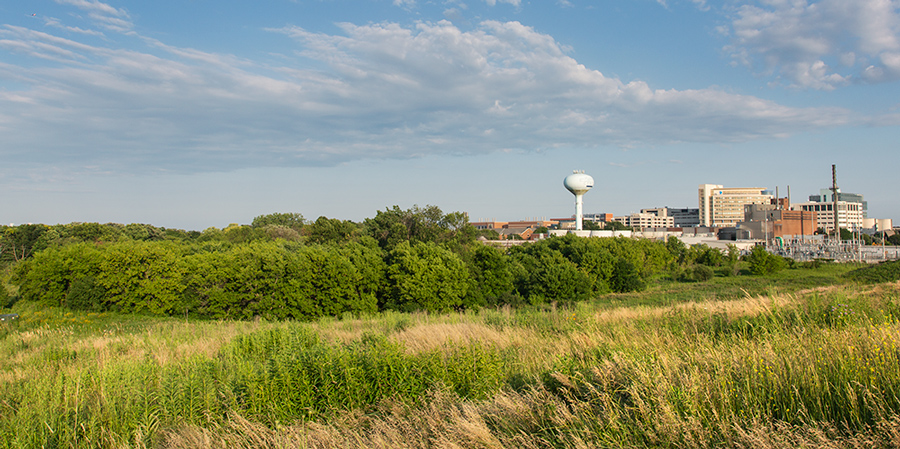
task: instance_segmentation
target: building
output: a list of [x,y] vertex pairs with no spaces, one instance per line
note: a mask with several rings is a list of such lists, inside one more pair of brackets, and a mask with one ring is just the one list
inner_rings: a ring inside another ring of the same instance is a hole
[[534,232],[534,228],[530,227],[506,227],[499,230],[498,229],[498,233],[503,240],[513,238],[523,240],[529,240]]
[[613,217],[613,220],[621,223],[628,227],[640,229],[649,228],[669,228],[674,227],[674,217],[668,216],[663,212],[661,215],[654,213],[648,213],[643,211],[639,213],[635,213],[625,216]]
[[613,220],[613,214],[609,213],[591,213],[589,214],[584,214],[582,218],[586,221],[592,221],[596,223],[604,223],[609,222]]
[[521,228],[530,227],[536,229],[541,227],[545,227],[549,228],[560,223],[556,220],[534,219],[535,220],[530,220],[514,221],[506,223],[502,228]]
[[886,219],[864,218],[863,221],[863,226],[864,230],[868,233],[879,233],[885,231],[891,231],[893,227],[892,219]]
[[531,227],[535,229],[542,227],[550,227],[558,224],[558,220],[533,219],[535,220],[527,220],[507,222],[505,221],[488,221],[470,222],[469,224],[480,230],[485,230],[489,229],[496,230],[511,228],[522,228]]
[[[807,202],[793,204],[791,209],[814,212],[816,216],[818,227],[822,228],[827,232],[833,231],[835,226],[834,219],[834,202]],[[863,204],[855,202],[838,201],[838,223],[840,228],[855,231],[863,228]]]
[[744,221],[738,224],[738,229],[749,231],[751,239],[768,239],[778,237],[808,235],[814,235],[818,227],[817,216],[815,212],[799,210],[786,210],[772,204],[751,204],[745,206],[745,214]]
[[[863,218],[867,218],[867,201],[865,201],[863,195],[859,194],[841,192],[839,188],[837,190],[837,197],[838,201],[844,201],[854,203],[862,203],[862,208]],[[820,189],[819,195],[809,195],[809,202],[829,203],[833,203],[834,197],[830,189]]]
[[482,221],[478,222],[470,222],[469,224],[479,230],[483,230],[494,229],[492,230],[502,229],[503,227],[508,225],[508,222],[496,221]]
[[708,227],[733,227],[744,220],[744,206],[751,204],[770,204],[774,196],[769,194],[762,188],[726,188],[721,185],[701,184],[698,191],[699,209],[699,221],[701,226]]
[[662,207],[664,208],[641,209],[641,213],[647,213],[654,214],[658,216],[668,216],[673,218],[674,222],[673,226],[682,228],[687,227],[695,227],[700,225],[699,213],[699,209],[683,208],[676,208]]

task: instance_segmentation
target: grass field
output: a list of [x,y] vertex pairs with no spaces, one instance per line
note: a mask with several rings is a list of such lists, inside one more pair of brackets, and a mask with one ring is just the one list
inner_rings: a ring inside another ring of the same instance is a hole
[[827,264],[815,269],[786,270],[771,277],[721,276],[705,283],[674,283],[658,278],[642,293],[611,295],[568,307],[498,309],[443,315],[390,313],[313,322],[212,322],[73,312],[18,302],[13,309],[22,319],[0,327],[0,447],[157,447],[164,448],[287,447],[481,447],[485,448],[618,447],[900,447],[900,284],[851,285],[841,276],[853,267]]

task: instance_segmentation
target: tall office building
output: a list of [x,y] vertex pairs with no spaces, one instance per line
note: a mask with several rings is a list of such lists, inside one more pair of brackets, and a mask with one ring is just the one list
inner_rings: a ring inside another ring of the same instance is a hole
[[[839,226],[844,229],[855,231],[863,227],[864,215],[863,203],[843,201],[837,201]],[[791,209],[814,212],[816,214],[818,226],[828,232],[833,230],[835,226],[834,219],[834,215],[833,202],[823,202],[809,201],[811,202],[793,204]]]
[[[863,218],[867,218],[867,201],[865,201],[862,194],[858,194],[842,192],[838,188],[837,193],[837,201],[844,201],[850,203],[860,203],[862,208],[861,210]],[[809,202],[824,203],[833,203],[834,199],[834,195],[832,194],[831,189],[820,189],[820,195],[809,195]]]
[[701,226],[710,227],[733,227],[744,220],[744,206],[750,204],[770,204],[774,196],[766,193],[764,188],[726,188],[721,185],[701,184],[698,189],[699,209],[699,219]]

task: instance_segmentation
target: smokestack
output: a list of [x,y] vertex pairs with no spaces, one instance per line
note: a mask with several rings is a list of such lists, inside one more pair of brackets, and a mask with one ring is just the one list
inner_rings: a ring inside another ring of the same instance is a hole
[[838,208],[838,187],[836,181],[836,166],[834,163],[832,166],[832,175],[833,179],[832,192],[834,224],[835,236],[838,241],[840,241],[840,232]]

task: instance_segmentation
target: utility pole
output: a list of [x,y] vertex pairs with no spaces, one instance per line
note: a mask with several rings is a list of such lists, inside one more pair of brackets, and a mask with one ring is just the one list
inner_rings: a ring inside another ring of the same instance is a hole
[[839,189],[836,182],[836,166],[834,163],[832,166],[832,172],[833,184],[831,189],[832,193],[834,224],[835,239],[840,245],[840,228],[839,224],[838,203],[838,191]]

